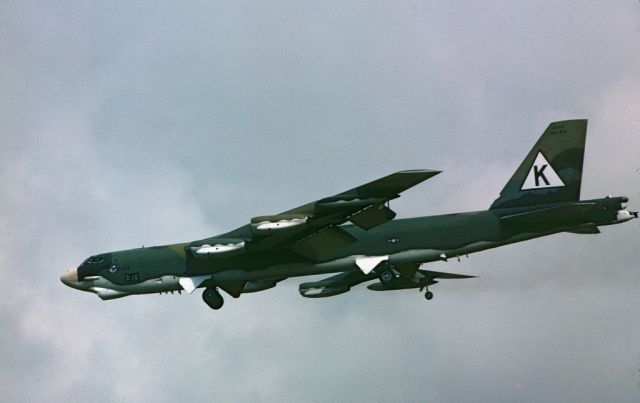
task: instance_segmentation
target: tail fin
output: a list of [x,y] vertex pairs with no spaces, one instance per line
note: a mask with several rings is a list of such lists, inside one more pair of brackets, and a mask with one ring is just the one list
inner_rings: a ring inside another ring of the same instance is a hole
[[528,206],[538,204],[553,203],[579,200],[587,124],[587,120],[568,120],[551,123],[500,193],[500,197],[494,201],[490,209]]

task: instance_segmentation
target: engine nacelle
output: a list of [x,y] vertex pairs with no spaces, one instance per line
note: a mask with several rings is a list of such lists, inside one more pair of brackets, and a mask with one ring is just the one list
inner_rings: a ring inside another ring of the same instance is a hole
[[306,225],[308,217],[304,217],[300,218],[296,218],[275,220],[266,220],[258,222],[252,222],[253,229],[256,234],[268,234],[274,232],[285,232],[292,229]]
[[361,199],[357,197],[339,196],[335,196],[331,197],[322,199],[317,202],[317,207],[325,209],[354,209],[363,208],[371,205],[384,203],[387,200],[383,198],[365,198]]
[[219,244],[211,245],[207,244],[199,246],[190,247],[190,249],[194,255],[199,257],[229,255],[235,254],[240,252],[245,249],[245,242],[241,242],[237,243]]

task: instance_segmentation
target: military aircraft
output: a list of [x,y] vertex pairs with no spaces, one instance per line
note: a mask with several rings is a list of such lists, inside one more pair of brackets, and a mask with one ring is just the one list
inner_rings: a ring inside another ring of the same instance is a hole
[[305,298],[328,297],[344,293],[357,284],[375,280],[366,288],[376,291],[419,289],[428,301],[434,296],[428,288],[442,279],[462,279],[474,276],[421,269],[423,264],[457,257],[505,245],[563,232],[579,234],[598,234],[601,226],[621,223],[638,217],[638,213],[627,211],[627,197],[608,197],[580,201],[580,193],[587,120],[569,120],[551,123],[510,179],[488,210],[394,220],[395,212],[390,209],[389,202],[399,197],[400,193],[440,173],[435,170],[410,170],[397,172],[344,192],[278,214],[251,218],[250,223],[223,234],[191,242],[98,254],[90,257],[77,267],[68,270],[60,277],[63,283],[73,288],[94,293],[104,301],[135,294],[178,292],[192,293],[198,288],[204,288],[202,298],[211,309],[221,309],[224,301],[219,289],[236,298],[244,294],[270,289],[286,278],[339,272],[323,280],[299,284],[299,292]]

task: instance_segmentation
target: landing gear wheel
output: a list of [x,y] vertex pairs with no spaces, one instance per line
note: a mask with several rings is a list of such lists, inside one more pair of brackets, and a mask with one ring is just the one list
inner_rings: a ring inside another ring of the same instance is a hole
[[203,293],[202,296],[203,301],[211,308],[215,310],[219,309],[223,306],[224,302],[223,298],[217,290],[213,288],[206,288]]
[[380,272],[379,277],[380,280],[383,285],[387,286],[391,284],[396,278],[396,276],[392,269],[389,267],[386,268]]
[[433,293],[429,291],[428,290],[425,294],[425,299],[430,300],[433,298]]

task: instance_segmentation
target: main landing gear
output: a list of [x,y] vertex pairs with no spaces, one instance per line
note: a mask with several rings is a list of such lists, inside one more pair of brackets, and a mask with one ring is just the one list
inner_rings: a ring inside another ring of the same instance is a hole
[[433,300],[434,294],[428,290],[428,286],[437,283],[436,281],[425,279],[423,275],[421,282],[422,286],[418,285],[411,281],[398,276],[392,265],[386,263],[378,269],[378,277],[382,285],[387,289],[391,290],[396,289],[419,288],[421,291],[426,290],[424,296],[426,300]]
[[[378,277],[383,286],[388,289],[395,289],[412,288],[417,286],[407,286],[408,281],[400,279],[390,264],[384,264],[379,272]],[[426,300],[430,300],[433,299],[434,294],[427,289],[427,284],[434,284],[434,282],[427,282],[421,288],[420,286],[420,291],[426,289],[425,296],[424,294]]]
[[383,269],[379,274],[379,278],[381,283],[385,286],[390,286],[396,279],[396,275],[393,269],[390,265],[386,265]]
[[217,288],[206,288],[203,293],[202,296],[203,301],[212,309],[217,310],[221,308],[224,304],[224,300],[220,293],[217,290]]
[[[424,285],[426,286],[420,288],[420,292],[421,291],[424,289],[426,291],[424,296],[426,300],[430,300],[433,299],[434,294],[428,290],[428,285]],[[433,284],[432,282],[431,284]]]

